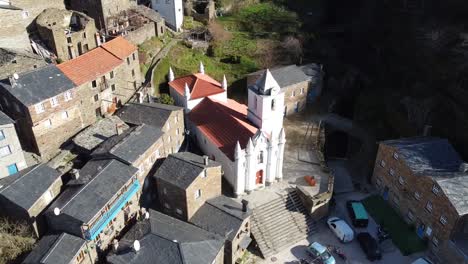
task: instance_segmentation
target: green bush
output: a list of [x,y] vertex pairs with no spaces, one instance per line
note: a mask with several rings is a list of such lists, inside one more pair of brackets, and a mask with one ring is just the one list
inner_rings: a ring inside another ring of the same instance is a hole
[[238,16],[244,30],[256,34],[254,35],[265,34],[270,34],[272,31],[280,34],[289,34],[298,32],[300,25],[297,14],[272,3],[266,2],[265,3],[255,4],[247,7],[240,10]]
[[169,94],[164,93],[162,94],[161,95],[159,99],[161,104],[162,103],[163,104],[174,105],[174,100]]

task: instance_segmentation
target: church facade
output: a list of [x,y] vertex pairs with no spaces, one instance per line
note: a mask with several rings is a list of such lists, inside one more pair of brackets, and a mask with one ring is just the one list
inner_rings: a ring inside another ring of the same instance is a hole
[[171,69],[169,76],[170,95],[175,99],[176,104],[186,109],[187,125],[204,153],[223,165],[224,177],[231,185],[236,196],[244,194],[281,180],[283,176],[282,172],[285,143],[285,133],[283,127],[284,94],[268,69],[263,73],[254,84],[248,87],[248,105],[241,104],[227,97],[227,82],[225,76],[220,83],[204,73],[203,65],[201,63],[199,73],[181,77],[176,79]]

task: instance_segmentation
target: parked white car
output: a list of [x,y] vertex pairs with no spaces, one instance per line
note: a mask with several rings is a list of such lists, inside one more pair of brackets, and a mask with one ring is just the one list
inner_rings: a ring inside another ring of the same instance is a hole
[[348,224],[343,220],[337,217],[332,217],[327,220],[327,222],[328,226],[341,242],[345,243],[347,242],[351,242],[354,238],[354,232]]

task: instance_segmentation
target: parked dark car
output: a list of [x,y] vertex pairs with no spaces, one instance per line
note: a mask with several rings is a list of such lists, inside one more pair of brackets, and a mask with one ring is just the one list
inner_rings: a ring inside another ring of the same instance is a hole
[[363,227],[363,228],[368,226],[368,216],[363,204],[359,201],[349,200],[351,201],[347,201],[346,206],[353,225],[353,226],[358,227]]
[[382,255],[377,242],[369,233],[365,232],[357,234],[357,238],[358,242],[359,242],[360,246],[370,261],[379,260],[382,258]]

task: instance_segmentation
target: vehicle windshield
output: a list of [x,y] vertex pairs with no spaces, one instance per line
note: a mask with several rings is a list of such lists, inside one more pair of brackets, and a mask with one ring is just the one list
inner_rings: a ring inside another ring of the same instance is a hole
[[321,257],[322,260],[327,260],[332,256],[329,254],[330,253],[326,251],[322,253],[320,257]]

